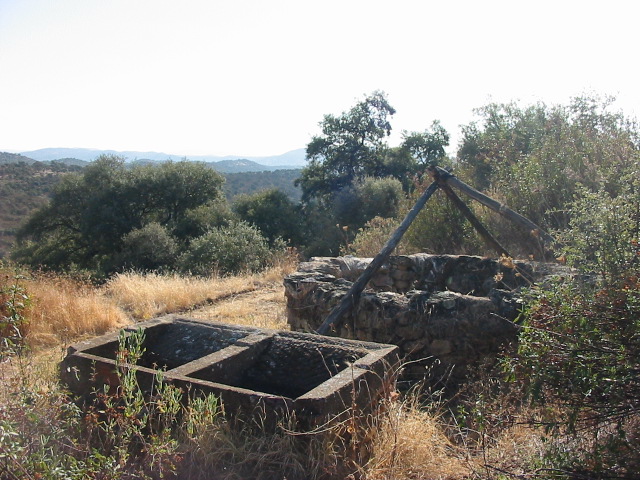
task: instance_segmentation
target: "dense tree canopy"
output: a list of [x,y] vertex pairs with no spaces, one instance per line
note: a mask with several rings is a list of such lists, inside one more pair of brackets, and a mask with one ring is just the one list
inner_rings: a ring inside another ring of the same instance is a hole
[[397,216],[399,206],[404,197],[401,182],[391,177],[378,178],[366,177],[357,181],[351,186],[343,189],[334,196],[333,210],[337,222],[342,226],[347,226],[353,230],[359,229],[368,221],[375,217],[388,218]]
[[396,110],[390,105],[384,93],[375,92],[338,117],[327,113],[321,123],[322,134],[313,138],[307,146],[308,166],[304,168],[298,183],[302,186],[304,200],[314,197],[321,198],[352,184],[357,178],[365,176],[381,176],[383,172],[383,163],[384,153],[387,147],[384,140],[391,132],[390,118]]
[[[164,234],[174,236],[192,212],[222,198],[223,179],[218,173],[202,164],[186,162],[167,162],[157,166],[127,167],[122,159],[114,156],[102,156],[78,174],[68,175],[58,186],[49,204],[38,210],[18,232],[19,244],[13,255],[17,260],[35,267],[41,266],[56,269],[80,268],[103,274],[137,263],[123,255],[135,245],[141,245],[140,239],[152,235],[158,242]],[[166,246],[179,241],[186,245],[189,238],[176,238],[160,243]],[[136,253],[133,258],[142,258]]]
[[[614,267],[603,265],[605,258],[639,258],[629,246],[638,236],[640,221],[637,211],[640,173],[640,130],[635,121],[612,109],[612,99],[595,96],[573,98],[567,105],[488,104],[476,110],[477,120],[463,127],[463,137],[455,160],[451,163],[455,174],[466,182],[525,216],[560,240],[554,248],[557,253],[564,252],[584,264],[588,263],[602,273]],[[436,195],[405,236],[404,251],[423,251],[435,253],[466,253],[489,254],[467,222],[443,195]],[[446,134],[436,122],[426,134],[405,134],[402,145],[386,152],[400,171],[411,172],[411,161],[430,162],[435,157],[440,164],[447,164],[447,157],[440,157],[440,146],[448,141]],[[536,258],[543,252],[535,236],[497,214],[470,202],[470,206],[485,225],[512,254],[524,257],[532,255]],[[425,187],[423,178],[416,186],[419,191]],[[367,228],[367,237],[373,236],[372,228]],[[403,184],[415,181],[405,176]],[[617,218],[615,222],[605,220]]]
[[403,132],[403,141],[401,147],[409,152],[413,158],[423,165],[433,164],[441,160],[445,155],[445,147],[449,145],[450,136],[441,124],[437,120],[432,123],[431,128],[421,132]]
[[241,219],[257,227],[272,245],[279,238],[291,245],[300,246],[303,240],[303,224],[304,220],[300,209],[285,193],[280,190],[272,188],[250,195],[239,195],[235,200],[233,208]]
[[458,153],[459,169],[476,187],[485,190],[545,229],[565,229],[571,220],[570,204],[582,188],[592,191],[603,189],[615,196],[626,188],[630,175],[637,171],[640,144],[637,127],[620,113],[610,111],[612,99],[586,96],[575,98],[567,105],[548,106],[543,104],[522,107],[516,104],[490,104],[477,110],[480,120],[464,127],[462,144]]
[[[387,138],[391,132],[391,118],[395,111],[383,92],[376,91],[366,97],[349,110],[338,116],[326,115],[320,124],[322,135],[314,136],[307,146],[308,165],[303,169],[297,182],[302,188],[302,201],[305,214],[309,217],[322,218],[323,230],[311,233],[314,254],[332,254],[351,242],[355,233],[369,220],[377,216],[388,217],[397,214],[400,201],[414,186],[414,177],[424,171],[426,164],[442,160],[450,137],[438,121],[433,122],[430,129],[419,132],[404,132],[402,144],[397,147],[388,147]],[[318,243],[318,235],[333,239]],[[327,231],[336,228],[336,232]]]

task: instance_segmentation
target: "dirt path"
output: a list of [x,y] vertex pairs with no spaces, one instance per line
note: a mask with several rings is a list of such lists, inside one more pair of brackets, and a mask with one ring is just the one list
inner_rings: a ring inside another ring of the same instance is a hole
[[216,322],[254,326],[262,328],[289,330],[286,317],[286,302],[284,294],[284,286],[280,283],[273,282],[265,285],[256,290],[226,297],[212,304],[197,308],[187,313],[187,315],[194,318]]

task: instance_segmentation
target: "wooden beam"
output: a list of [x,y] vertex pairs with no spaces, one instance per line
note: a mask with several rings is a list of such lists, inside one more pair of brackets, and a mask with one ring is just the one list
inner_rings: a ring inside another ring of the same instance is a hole
[[434,181],[422,194],[412,209],[410,210],[401,224],[394,232],[382,249],[353,284],[348,292],[320,326],[316,331],[319,334],[326,335],[330,329],[334,329],[341,324],[343,316],[352,310],[359,300],[362,292],[371,278],[375,273],[383,264],[398,244],[402,237],[413,221],[429,199],[438,188],[438,182]]
[[554,241],[553,237],[543,230],[537,225],[525,217],[510,209],[505,205],[483,194],[461,181],[454,175],[440,167],[435,166],[428,169],[431,174],[435,171],[438,179],[443,181],[447,184],[461,191],[482,204],[529,231],[532,236],[539,239],[550,248]]
[[511,257],[510,253],[497,241],[474,214],[471,210],[450,187],[445,181],[439,184],[441,189],[473,226],[489,247],[497,252],[499,256]]

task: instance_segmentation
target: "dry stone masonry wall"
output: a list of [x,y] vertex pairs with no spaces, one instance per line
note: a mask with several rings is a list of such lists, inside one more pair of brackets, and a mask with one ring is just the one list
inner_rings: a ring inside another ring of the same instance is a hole
[[[469,366],[484,358],[495,356],[505,343],[515,340],[518,328],[515,322],[522,305],[519,294],[522,288],[554,276],[570,274],[567,270],[557,265],[470,256],[417,254],[391,257],[370,281],[357,306],[332,334],[345,338],[399,345],[405,363],[403,378],[409,382],[429,378],[432,384],[445,379],[452,385],[463,380]],[[316,257],[299,265],[298,270],[285,278],[288,321],[294,331],[315,331],[373,259],[346,257]]]

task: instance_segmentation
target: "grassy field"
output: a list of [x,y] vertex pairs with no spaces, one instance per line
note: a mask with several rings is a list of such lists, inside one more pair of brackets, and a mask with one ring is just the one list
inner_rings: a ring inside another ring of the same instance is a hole
[[[376,417],[369,418],[367,432],[354,432],[342,425],[332,426],[328,435],[301,434],[292,430],[291,419],[284,419],[276,432],[231,428],[214,404],[190,406],[187,412],[171,406],[173,392],[164,389],[152,405],[137,396],[134,385],[117,406],[104,398],[102,404],[80,412],[58,387],[56,365],[63,357],[67,344],[165,313],[182,312],[199,319],[277,329],[287,329],[283,277],[295,267],[289,261],[260,274],[208,279],[163,275],[122,274],[100,287],[69,278],[45,275],[23,275],[5,267],[2,278],[19,287],[29,301],[19,306],[21,338],[28,347],[11,356],[5,347],[0,366],[0,402],[0,478],[176,478],[227,479],[255,478],[270,479],[444,479],[505,478],[530,471],[531,461],[541,455],[543,434],[520,422],[505,406],[491,410],[501,428],[478,431],[462,422],[449,405],[417,391],[394,395]],[[473,393],[475,401],[482,401],[482,390]]]

